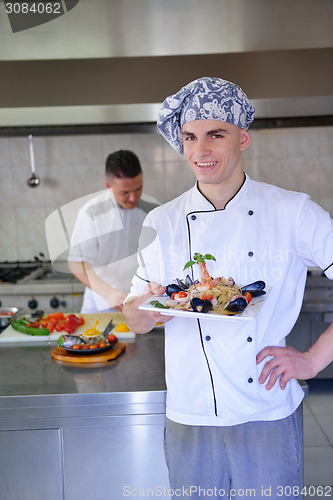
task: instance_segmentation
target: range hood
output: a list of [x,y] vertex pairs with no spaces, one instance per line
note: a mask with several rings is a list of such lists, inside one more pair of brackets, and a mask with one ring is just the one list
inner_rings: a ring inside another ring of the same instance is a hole
[[[233,81],[242,87],[256,107],[256,118],[323,116],[333,115],[333,2],[329,0],[304,1],[300,0],[272,2],[259,0],[181,0],[109,0],[80,0],[66,13],[66,7],[70,2],[62,2],[66,14],[45,24],[16,33],[12,33],[9,21],[5,14],[0,16],[0,69],[2,77],[0,81],[0,127],[79,125],[90,124],[155,122],[162,100],[190,81],[201,76],[216,76]],[[5,9],[4,3],[0,3],[0,9]]]

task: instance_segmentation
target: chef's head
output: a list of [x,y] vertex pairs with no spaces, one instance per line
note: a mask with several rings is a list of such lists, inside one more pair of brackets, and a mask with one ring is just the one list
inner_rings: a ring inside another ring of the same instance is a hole
[[112,190],[116,201],[122,208],[128,209],[132,209],[136,207],[142,194],[143,184],[143,175],[139,159],[134,153],[128,150],[119,150],[107,156],[106,163],[106,180],[104,183],[105,187]]
[[217,120],[225,122],[247,130],[254,118],[255,110],[240,87],[228,81],[218,78],[204,77],[193,81],[182,88],[179,92],[166,98],[162,105],[157,124],[159,131],[177,152],[183,155],[183,141],[182,128],[185,123],[197,120]]

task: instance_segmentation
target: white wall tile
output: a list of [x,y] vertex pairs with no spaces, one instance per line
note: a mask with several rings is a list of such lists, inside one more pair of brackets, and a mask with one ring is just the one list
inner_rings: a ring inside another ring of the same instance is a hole
[[0,262],[17,262],[18,260],[18,250],[16,245],[12,246],[5,246],[1,245],[0,248]]
[[0,138],[0,167],[6,166],[10,166],[11,165],[10,146],[10,142],[9,138]]
[[257,180],[264,183],[273,184],[284,189],[288,189],[290,185],[290,181],[287,163],[285,159],[273,158],[263,158],[257,160],[257,171],[258,175]]
[[14,207],[16,204],[16,198],[14,197],[13,182],[13,175],[12,168],[9,166],[5,167],[1,167],[0,170],[0,207]]
[[188,162],[184,160],[179,162],[170,162],[170,161],[165,164],[165,197],[166,201],[169,201],[185,192],[193,187],[196,181],[195,176]]
[[319,159],[311,157],[300,157],[298,158],[291,158],[287,159],[287,162],[289,173],[290,182],[289,189],[300,192],[304,192],[310,195],[314,199],[320,195],[320,181],[321,177],[319,169]]
[[319,197],[316,202],[325,210],[330,213],[331,218],[333,218],[333,197]]
[[146,162],[141,162],[143,173],[143,192],[155,198],[160,202],[163,203],[166,201],[165,196],[165,187],[164,166],[162,162],[152,162],[154,163]]
[[111,134],[107,135],[102,135],[102,150],[104,169],[105,167],[105,161],[108,155],[112,153],[121,149],[125,150],[129,150],[135,152],[133,149],[134,134]]
[[[262,130],[258,130],[255,137],[255,148],[257,152],[257,157],[264,158],[276,158],[287,157],[288,151],[288,129],[264,129]],[[247,150],[251,148],[252,144],[247,148]]]
[[18,240],[18,247],[23,246],[33,246],[37,248],[41,247],[46,248],[45,225],[45,213],[43,208],[28,208],[15,208],[16,232]]
[[73,177],[73,189],[74,199],[96,192],[100,191],[104,189],[103,183],[105,179],[104,168],[99,164],[82,164],[80,165],[75,165],[72,167]]
[[164,161],[168,162],[169,161],[176,161],[174,162],[180,161],[184,157],[181,155],[163,138],[163,155]]
[[333,156],[333,126],[329,126],[327,127],[321,127],[320,132],[320,154],[323,155]]
[[331,156],[320,157],[318,161],[319,165],[318,167],[320,176],[320,196],[327,197],[331,196],[333,200],[333,155]]
[[71,166],[63,166],[59,165],[44,169],[42,182],[44,190],[44,204],[60,206],[71,201],[75,198],[73,187],[73,174]]
[[48,137],[44,137],[44,142],[45,166],[63,165],[67,165],[68,166],[72,164],[72,159],[71,136],[50,136]]
[[258,181],[259,179],[258,166],[258,158],[244,158],[242,163],[244,172],[248,174],[251,179],[254,180]]
[[73,165],[80,164],[95,164],[100,162],[104,168],[105,157],[104,159],[102,144],[102,136],[98,135],[81,136],[71,136],[72,156],[72,161]]
[[164,138],[159,134],[135,134],[133,138],[133,151],[138,157],[141,163],[144,162],[161,162],[163,159],[163,144]]
[[288,128],[288,157],[317,157],[320,153],[320,127],[306,127],[302,128]]
[[15,211],[10,208],[2,208],[0,211],[0,225],[1,243],[1,247],[15,247],[17,242],[16,225]]
[[[24,138],[20,137],[14,137],[16,138],[11,138],[10,143],[11,165],[16,166],[26,166],[30,168],[30,164],[29,145],[28,137]],[[34,151],[34,155],[36,159],[36,151]]]

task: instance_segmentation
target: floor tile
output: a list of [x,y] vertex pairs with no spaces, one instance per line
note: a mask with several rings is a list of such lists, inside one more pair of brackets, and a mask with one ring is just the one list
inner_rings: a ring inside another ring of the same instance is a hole
[[333,416],[333,395],[329,394],[313,394],[308,400],[308,404],[314,415],[320,416],[324,416],[328,415]]
[[333,416],[333,379],[315,379],[306,381],[309,387],[309,397],[306,401],[307,404],[312,413],[316,415],[329,415]]
[[330,446],[330,443],[324,433],[318,422],[314,416],[303,416],[303,438],[304,446]]
[[331,415],[327,415],[323,416],[318,416],[317,419],[319,423],[326,435],[329,441],[331,446],[333,446],[333,419]]
[[[306,446],[304,449],[304,484],[310,486],[326,486],[332,484],[333,480],[333,448],[329,446]],[[333,490],[332,492],[332,499],[333,497]]]
[[312,415],[313,415],[313,414],[308,403],[308,401],[309,400],[305,399],[303,401],[303,417],[305,416]]

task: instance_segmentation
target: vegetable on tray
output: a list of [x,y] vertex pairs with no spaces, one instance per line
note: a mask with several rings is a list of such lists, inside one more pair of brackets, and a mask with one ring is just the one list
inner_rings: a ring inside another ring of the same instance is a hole
[[29,324],[27,324],[27,318],[21,318],[20,320],[16,320],[11,322],[11,326],[16,330],[22,333],[30,335],[35,335],[42,336],[49,335],[50,331],[46,328],[37,328],[34,326],[29,326]]
[[84,324],[84,319],[73,314],[70,314],[66,317],[61,311],[56,313],[52,313],[35,321],[32,323],[29,318],[22,318],[19,320],[10,322],[13,328],[22,333],[33,335],[48,335],[55,330],[59,332],[64,331],[70,335],[74,333],[77,327]]

